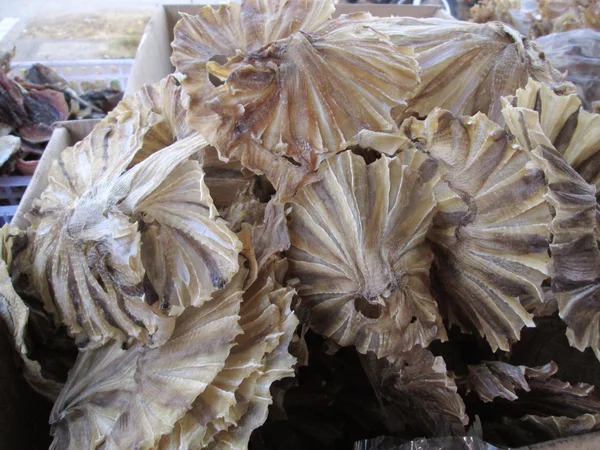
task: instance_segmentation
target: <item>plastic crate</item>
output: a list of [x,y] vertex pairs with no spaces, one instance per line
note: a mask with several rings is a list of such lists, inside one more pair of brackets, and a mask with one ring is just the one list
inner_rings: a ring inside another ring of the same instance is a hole
[[[38,62],[54,70],[59,75],[67,81],[76,92],[81,93],[87,90],[111,87],[124,90],[134,59],[109,59],[99,60],[95,59],[93,60],[57,61],[40,61]],[[13,62],[11,65],[11,74],[24,78],[24,71],[34,64],[39,63],[34,61],[27,62]]]
[[[87,90],[111,87],[124,90],[134,59],[107,59],[103,60],[50,61],[38,61],[42,64],[52,69],[68,82],[77,93],[82,93]],[[32,177],[27,176],[0,177],[0,226],[11,221],[16,211],[20,201]],[[34,65],[35,61],[11,63],[11,74],[23,78],[25,70]]]
[[11,176],[9,177],[0,177],[0,226],[10,222],[16,211],[20,201],[28,185],[32,178],[32,176]]

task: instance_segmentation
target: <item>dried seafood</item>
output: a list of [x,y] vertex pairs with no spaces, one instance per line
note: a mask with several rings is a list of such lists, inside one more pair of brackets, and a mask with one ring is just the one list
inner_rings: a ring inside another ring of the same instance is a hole
[[503,398],[510,401],[515,401],[518,397],[515,390],[531,391],[527,379],[542,377],[546,377],[557,371],[556,367],[551,365],[537,368],[530,368],[523,366],[514,366],[510,364],[497,361],[489,361],[479,365],[469,366],[469,370],[467,391],[474,391],[485,402],[491,402],[495,398]]
[[543,171],[531,167],[529,155],[512,144],[507,133],[500,127],[481,114],[471,117],[458,118],[443,110],[436,110],[423,121],[409,120],[404,125],[405,131],[438,165],[444,185],[437,188],[438,210],[428,234],[435,256],[433,278],[440,289],[438,300],[450,323],[458,325],[465,331],[476,330],[487,339],[492,349],[509,350],[511,344],[518,340],[523,326],[533,326],[533,318],[520,302],[521,298],[532,297],[540,303],[543,298],[542,283],[548,277],[550,212],[545,198],[546,188]]
[[161,435],[170,432],[174,424],[190,407],[193,401],[217,375],[223,366],[236,335],[241,331],[237,325],[239,308],[239,302],[235,295],[226,295],[204,303],[200,308],[188,308],[177,320],[174,331],[169,341],[157,348],[150,348],[139,342],[124,350],[116,340],[100,348],[81,353],[61,394],[55,404],[50,420],[55,438],[52,449],[72,449],[95,448],[104,443],[103,448],[135,448],[146,449],[151,448]]
[[498,399],[508,400],[497,404],[497,408],[503,408],[512,416],[523,416],[527,413],[536,415],[545,416],[559,413],[567,417],[575,418],[587,414],[598,414],[600,410],[600,399],[593,394],[593,386],[583,383],[572,385],[553,377],[557,370],[556,365],[552,362],[542,366],[532,368],[494,361],[489,361],[475,366],[469,366],[468,384],[482,400],[487,402]]
[[[187,159],[207,144],[201,136],[193,134],[153,154],[131,169],[126,168],[140,150],[144,154],[162,144],[155,136],[164,130],[169,111],[162,115],[124,104],[95,128],[92,134],[72,148],[64,151],[49,173],[50,184],[30,214],[34,239],[33,279],[48,311],[60,322],[65,323],[81,345],[99,346],[116,337],[121,340],[133,337],[147,343],[161,343],[168,338],[173,320],[166,315],[179,315],[187,305],[199,306],[210,297],[211,292],[224,286],[238,269],[237,255],[241,244],[217,216],[206,187],[202,181],[202,171],[198,163]],[[165,271],[164,262],[169,261]]]
[[575,418],[560,416],[553,416],[545,417],[528,414],[518,419],[505,418],[503,421],[503,432],[509,434],[517,435],[518,441],[532,444],[536,442],[562,438],[584,434],[600,430],[600,414],[584,414]]
[[600,3],[596,0],[540,0],[538,10],[540,17],[540,23],[538,27],[539,33],[544,35],[553,32],[558,32],[584,28],[591,28],[600,29]]
[[[359,131],[392,132],[397,128],[391,116],[391,109],[404,104],[419,82],[416,62],[410,49],[395,46],[381,34],[363,25],[371,16],[365,13],[326,21],[332,10],[331,2],[298,2],[287,8],[280,7],[269,15],[262,9],[266,4],[249,1],[239,5],[222,6],[216,11],[206,6],[198,16],[185,16],[175,29],[173,63],[182,75],[182,85],[188,97],[188,122],[206,137],[223,158],[237,158],[247,168],[266,175],[276,189],[278,197],[283,199],[293,194],[296,187],[307,182],[306,174],[315,170],[321,161],[357,142]],[[219,56],[228,60],[222,65],[209,59]],[[214,86],[209,76],[216,77],[222,85]],[[217,42],[214,33],[228,38]],[[259,33],[253,33],[254,27],[263,26]],[[304,17],[302,22],[297,22],[296,17]]]
[[391,404],[388,408],[397,410],[397,419],[431,435],[438,433],[446,435],[459,435],[464,433],[464,427],[468,422],[464,404],[454,380],[446,371],[446,366],[442,357],[436,357],[429,351],[419,346],[415,346],[410,351],[394,357],[381,360],[373,358],[365,358],[363,364],[376,392],[384,399]]
[[[239,4],[202,8],[196,16],[183,15],[174,32],[173,63],[179,71],[123,100],[80,143],[63,151],[50,168],[46,189],[29,209],[27,230],[7,226],[0,231],[0,313],[26,381],[55,404],[50,417],[53,449],[311,449],[338,450],[383,434],[404,444],[417,436],[463,442],[466,436],[513,447],[599,430],[600,400],[593,391],[600,372],[600,123],[597,115],[584,111],[572,88],[527,39],[501,23],[476,24],[432,19],[376,18],[361,12],[332,19],[333,2],[310,0],[246,0]],[[67,95],[64,82],[40,66],[28,71],[28,80]],[[18,100],[30,95],[8,79],[4,93]],[[14,123],[0,127],[3,143],[16,144]],[[499,3],[487,1],[488,15],[503,14]]]
[[63,386],[54,380],[46,377],[42,374],[42,368],[39,362],[31,358],[26,336],[30,310],[15,290],[13,286],[12,279],[17,276],[16,257],[23,258],[19,254],[27,245],[27,237],[25,233],[9,225],[5,225],[0,231],[0,277],[1,281],[0,288],[0,315],[6,327],[14,342],[15,348],[23,362],[23,375],[31,386],[40,393],[54,400]]
[[580,100],[575,94],[565,95],[560,95],[554,92],[546,85],[530,80],[525,88],[517,90],[515,96],[507,98],[507,102],[514,107],[531,109],[538,113],[539,124],[544,134],[569,165],[588,183],[596,186],[596,195],[600,200],[600,115],[584,111]]
[[467,388],[472,390],[485,402],[491,402],[492,409],[485,413],[483,427],[498,436],[503,445],[513,446],[522,443],[532,444],[541,440],[572,436],[592,431],[598,428],[600,399],[593,394],[593,387],[582,383],[572,385],[561,381],[554,376],[558,367],[552,362],[540,367],[515,366],[508,363],[496,361],[486,361],[481,364],[470,366],[467,381]]
[[69,114],[68,106],[62,93],[50,89],[34,90],[26,90],[13,80],[7,77],[5,73],[0,70],[0,123],[7,125],[24,139],[33,144],[44,142],[48,141],[52,132],[51,126],[54,121],[66,120]]
[[[470,9],[471,21],[477,23],[483,23],[495,21],[499,21],[510,25],[518,30],[523,36],[528,36],[532,25],[535,21],[535,7],[538,4],[534,1],[522,0],[481,0]],[[534,10],[531,9],[533,2]]]
[[368,165],[361,156],[345,152],[324,162],[318,171],[321,180],[299,190],[291,202],[290,227],[291,246],[288,256],[290,263],[290,276],[300,279],[299,294],[310,309],[310,325],[316,331],[334,339],[339,345],[355,345],[359,353],[374,352],[380,357],[411,350],[415,345],[427,346],[433,339],[446,338],[441,316],[429,288],[429,269],[433,256],[425,241],[425,236],[435,212],[435,200],[431,190],[416,172],[403,165],[400,159],[383,157]]
[[535,44],[531,43],[512,28],[500,23],[478,24],[438,19],[384,18],[374,22],[371,26],[388,36],[394,44],[413,48],[421,70],[421,83],[415,95],[409,100],[407,108],[395,108],[395,118],[403,118],[413,114],[424,117],[437,107],[448,110],[455,115],[472,115],[482,111],[493,121],[501,123],[501,97],[512,94],[518,88],[525,86],[529,78],[554,86],[563,83],[563,76],[548,63]]
[[[69,117],[81,119],[84,118],[101,118],[117,105],[113,104],[108,111],[105,111],[76,93],[66,80],[61,77],[53,70],[37,62],[25,70],[23,80],[18,79],[22,86],[31,89],[46,88],[63,93],[65,97],[65,101],[69,104]],[[122,91],[107,89],[106,92],[112,92],[117,103],[122,97]],[[91,96],[101,94],[101,91],[91,91],[85,94]]]
[[531,1],[509,0],[482,0],[470,10],[473,22],[482,23],[493,21],[501,21],[515,27],[523,34],[532,38],[547,35],[553,33],[579,29],[600,29],[600,2],[596,0],[535,0]]
[[[596,183],[598,179],[598,151],[599,145],[592,126],[584,139],[572,140],[573,133],[581,133],[592,121],[598,121],[597,115],[577,109],[569,114],[569,123],[547,113],[539,115],[537,111],[521,106],[512,106],[506,99],[504,112],[509,128],[523,147],[531,151],[535,159],[548,181],[548,201],[555,210],[551,226],[553,238],[550,248],[552,257],[551,267],[552,289],[557,299],[560,315],[568,326],[567,335],[571,344],[580,351],[590,346],[600,360],[600,250],[596,236],[598,227],[596,187],[586,182],[575,170],[579,169],[587,178]],[[573,98],[553,96],[550,92],[540,92],[536,96],[536,104],[543,103],[542,97],[548,97],[566,108]],[[561,150],[565,158],[555,149],[552,142],[545,132],[554,138],[554,142]],[[520,92],[522,102],[526,102],[527,92]],[[518,105],[519,93],[514,101]],[[574,167],[570,166],[567,160],[571,161]]]
[[[15,52],[6,52],[0,56],[3,62],[0,68],[0,137],[3,141],[0,145],[1,150],[7,151],[6,138],[19,139],[17,150],[10,154],[2,153],[10,159],[0,158],[1,173],[6,176],[18,170],[22,171],[27,169],[19,168],[21,163],[39,160],[46,145],[52,134],[52,126],[54,122],[72,119],[95,118],[102,118],[122,99],[122,91],[114,89],[107,89],[100,91],[91,91],[81,96],[76,93],[69,83],[51,69],[41,64],[35,64],[24,71],[23,79],[10,71],[10,64]],[[8,137],[3,135],[11,133]]]
[[185,416],[178,421],[173,432],[162,437],[158,449],[197,448],[228,448],[243,449],[247,447],[251,432],[265,421],[268,407],[271,402],[270,387],[274,381],[293,374],[294,359],[287,351],[298,321],[291,309],[291,302],[295,293],[294,288],[283,286],[283,277],[287,270],[287,262],[277,257],[278,247],[262,239],[266,233],[271,240],[278,234],[274,231],[284,225],[279,214],[270,207],[272,213],[267,216],[263,225],[252,230],[247,226],[239,233],[245,248],[244,253],[248,258],[249,271],[240,270],[233,280],[223,291],[216,294],[217,298],[222,295],[236,295],[241,298],[239,326],[241,330],[221,371],[203,393],[198,396]]

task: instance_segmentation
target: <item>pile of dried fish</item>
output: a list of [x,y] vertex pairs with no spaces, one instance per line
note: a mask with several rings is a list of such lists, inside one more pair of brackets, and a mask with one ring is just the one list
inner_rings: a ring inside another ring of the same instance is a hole
[[19,167],[19,161],[38,161],[52,133],[52,124],[57,121],[104,117],[122,99],[122,91],[115,89],[107,89],[89,92],[79,95],[70,87],[69,83],[52,70],[41,64],[36,64],[25,70],[24,79],[9,76],[11,58],[14,52],[6,52],[0,56],[0,130],[0,174],[9,175],[18,170],[27,170],[26,163]]
[[600,378],[600,116],[584,111],[572,85],[546,61],[538,48],[509,26],[429,19],[377,18],[363,12],[332,19],[333,2],[308,0],[260,2],[249,0],[215,9],[205,6],[196,16],[184,15],[175,28],[172,60],[177,72],[123,100],[84,140],[63,151],[48,173],[48,186],[27,212],[27,226],[2,228],[0,312],[22,362],[24,377],[35,390],[55,403],[49,418],[53,449],[351,449],[354,442],[382,435],[406,441],[419,437],[463,437],[475,422],[483,440],[501,445],[517,446],[600,429],[600,398],[592,391]]
[[567,74],[567,79],[576,86],[584,107],[588,110],[595,111],[600,107],[600,80],[598,76],[600,68],[600,0],[483,0],[471,9],[472,21],[480,23],[499,21],[509,25],[536,42],[552,65]]
[[493,21],[501,21],[509,24],[524,34],[534,38],[558,32],[580,29],[600,29],[600,1],[596,0],[481,0],[471,8],[471,17],[474,22],[481,23]]

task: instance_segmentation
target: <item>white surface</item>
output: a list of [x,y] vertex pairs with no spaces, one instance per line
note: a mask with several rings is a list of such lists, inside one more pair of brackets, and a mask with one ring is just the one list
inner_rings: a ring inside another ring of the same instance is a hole
[[20,20],[18,17],[6,17],[0,21],[0,40],[2,40]]

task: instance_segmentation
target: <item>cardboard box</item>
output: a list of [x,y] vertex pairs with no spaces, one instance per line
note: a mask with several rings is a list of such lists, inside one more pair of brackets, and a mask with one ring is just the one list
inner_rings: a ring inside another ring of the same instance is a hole
[[[171,51],[171,43],[173,39],[173,29],[180,17],[180,13],[196,14],[202,5],[164,5],[158,6],[148,22],[139,44],[136,55],[125,90],[125,95],[133,94],[145,84],[153,84],[175,70],[170,61]],[[397,5],[375,4],[338,4],[334,16],[361,11],[367,11],[376,17],[401,16],[421,18],[432,17],[452,19],[441,7],[432,6]],[[212,7],[218,8],[218,4]]]

